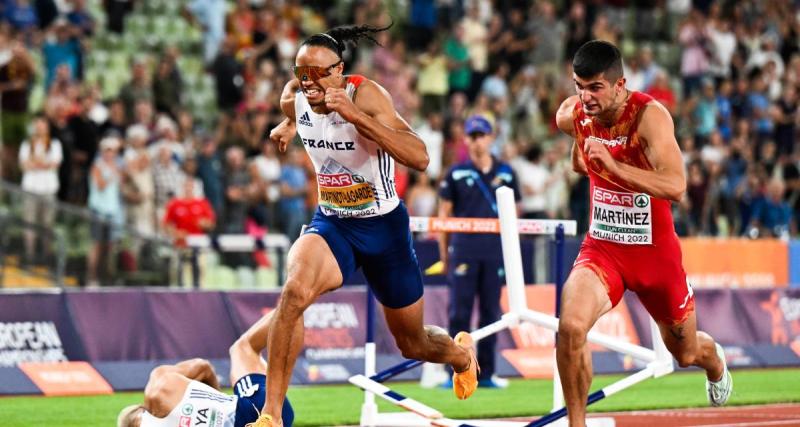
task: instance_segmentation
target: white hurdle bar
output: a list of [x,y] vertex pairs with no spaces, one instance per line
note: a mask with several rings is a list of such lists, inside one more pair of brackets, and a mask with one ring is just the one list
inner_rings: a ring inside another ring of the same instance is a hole
[[[558,332],[558,318],[531,310],[527,306],[519,240],[519,234],[556,235],[556,273],[557,299],[563,283],[561,272],[563,268],[563,235],[576,235],[576,221],[556,220],[518,220],[512,189],[502,186],[496,191],[500,220],[481,218],[455,218],[443,220],[436,218],[411,218],[411,231],[421,232],[434,231],[483,233],[500,233],[501,237],[510,309],[500,320],[470,333],[476,341],[505,329],[515,327],[521,322],[527,322]],[[420,361],[409,360],[376,374],[375,369],[376,356],[373,335],[374,302],[370,293],[368,304],[367,342],[365,350],[365,375],[356,375],[350,378],[350,382],[366,391],[362,409],[360,426],[456,426],[467,427],[522,426],[537,427],[549,424],[565,416],[557,368],[554,363],[554,383],[553,412],[529,423],[482,420],[453,420],[443,417],[439,411],[393,391],[380,383],[422,364]],[[654,349],[650,349],[618,340],[613,337],[592,331],[587,336],[588,341],[625,354],[647,363],[645,368],[631,375],[589,395],[587,405],[593,403],[649,378],[662,376],[674,371],[672,358],[661,339],[659,330],[651,318],[651,330]],[[411,412],[403,414],[389,413],[378,413],[374,399],[375,394]],[[599,425],[613,425],[613,419],[595,419],[589,418],[586,425]]]

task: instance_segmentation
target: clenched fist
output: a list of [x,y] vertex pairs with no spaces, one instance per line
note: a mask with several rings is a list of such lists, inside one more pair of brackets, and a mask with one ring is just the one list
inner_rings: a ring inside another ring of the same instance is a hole
[[329,110],[337,112],[344,120],[351,122],[355,120],[360,111],[351,100],[344,89],[340,88],[327,88],[325,94],[325,98],[324,98],[326,105]]
[[615,173],[617,163],[606,146],[601,142],[594,139],[587,139],[584,146],[584,150],[590,162],[598,166],[600,166],[608,172]]

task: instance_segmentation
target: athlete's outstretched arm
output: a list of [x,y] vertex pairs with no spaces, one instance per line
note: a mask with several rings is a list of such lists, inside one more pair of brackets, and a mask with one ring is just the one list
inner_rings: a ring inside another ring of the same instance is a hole
[[653,169],[647,170],[639,168],[616,161],[612,158],[606,146],[598,142],[587,142],[586,148],[589,159],[602,163],[610,173],[624,181],[629,189],[646,193],[653,197],[666,199],[674,201],[680,201],[686,189],[686,181],[684,171],[683,161],[679,147],[674,135],[674,125],[670,114],[659,102],[650,102],[645,108],[640,118],[639,135],[643,142],[646,157]]
[[427,167],[429,159],[425,145],[408,124],[397,112],[394,108],[390,94],[383,88],[374,82],[367,80],[360,85],[352,102],[343,89],[335,88],[327,88],[325,98],[328,108],[339,113],[346,120],[354,124],[360,134],[374,141],[398,162],[413,169],[424,171]]
[[271,130],[270,135],[270,140],[277,144],[280,152],[285,152],[287,146],[296,135],[296,127],[295,100],[296,92],[300,87],[298,79],[293,79],[284,86],[280,101],[281,110],[287,116],[280,124]]

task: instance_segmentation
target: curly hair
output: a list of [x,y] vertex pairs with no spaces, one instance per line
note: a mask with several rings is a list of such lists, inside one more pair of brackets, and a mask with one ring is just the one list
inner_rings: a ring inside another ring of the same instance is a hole
[[368,25],[354,26],[344,26],[336,27],[324,33],[315,34],[307,38],[300,46],[319,46],[327,48],[336,53],[341,58],[348,45],[356,46],[361,39],[367,39],[377,45],[381,45],[373,36],[373,34],[387,30],[393,26],[393,22],[387,26],[382,28]]

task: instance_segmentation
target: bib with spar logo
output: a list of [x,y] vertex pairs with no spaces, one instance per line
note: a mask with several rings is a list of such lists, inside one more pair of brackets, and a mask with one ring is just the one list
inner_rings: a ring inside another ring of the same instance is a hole
[[623,244],[631,244],[648,245],[653,243],[653,228],[651,202],[648,194],[611,191],[598,187],[594,187],[592,197],[592,219],[589,233],[593,238]]
[[362,176],[341,165],[330,157],[325,162],[317,175],[319,194],[319,204],[322,208],[339,213],[343,216],[357,216],[358,212],[368,211],[376,206],[376,202],[373,185]]

